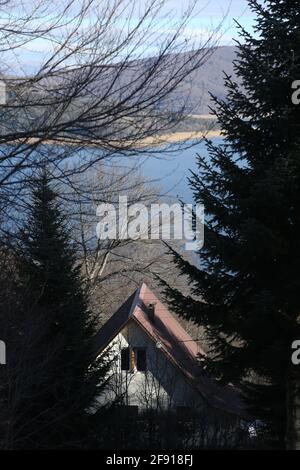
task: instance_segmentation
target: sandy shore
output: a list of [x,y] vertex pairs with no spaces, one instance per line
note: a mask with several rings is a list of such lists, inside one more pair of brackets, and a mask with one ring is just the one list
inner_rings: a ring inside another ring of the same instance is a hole
[[[137,142],[131,143],[137,147],[155,147],[165,145],[169,143],[178,143],[188,141],[188,140],[199,139],[199,140],[205,137],[209,138],[220,137],[221,134],[219,130],[212,130],[208,131],[178,132],[156,136],[147,137]],[[101,143],[96,141],[88,141],[85,145],[84,141],[80,140],[73,139],[67,140],[42,140],[35,138],[25,139],[24,143],[18,142],[18,144],[33,144],[54,145],[85,146],[88,147],[101,147]],[[114,141],[113,146],[117,149],[116,143]],[[124,145],[120,145],[120,148],[124,149]],[[130,147],[130,141],[128,141],[128,147]]]
[[177,132],[169,134],[159,136],[155,137],[155,136],[146,138],[141,140],[141,144],[144,146],[155,146],[162,145],[168,143],[184,142],[185,141],[195,139],[200,139],[204,137],[210,138],[219,137],[221,136],[221,132],[218,130],[211,130],[209,131],[204,131],[182,132]]

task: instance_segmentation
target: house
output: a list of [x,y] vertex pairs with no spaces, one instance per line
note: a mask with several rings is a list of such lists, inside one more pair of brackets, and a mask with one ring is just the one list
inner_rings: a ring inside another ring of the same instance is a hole
[[110,385],[101,400],[113,400],[121,397],[121,403],[127,407],[132,407],[136,410],[172,410],[187,413],[191,410],[206,410],[210,415],[214,412],[220,415],[239,419],[245,415],[243,405],[234,387],[219,385],[216,380],[207,377],[203,368],[201,361],[205,356],[205,352],[197,342],[193,340],[167,308],[146,285],[142,284],[103,326],[95,337],[96,356],[110,350],[112,361]]

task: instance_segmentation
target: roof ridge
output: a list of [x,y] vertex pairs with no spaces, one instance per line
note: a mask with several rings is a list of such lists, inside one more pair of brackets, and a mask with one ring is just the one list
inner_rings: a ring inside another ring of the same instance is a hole
[[[200,355],[206,354],[202,347],[199,345],[197,343],[186,330],[181,324],[177,318],[164,304],[150,288],[143,282],[141,286],[140,291],[141,293],[142,288],[145,287],[151,294],[166,310],[166,311],[176,325],[176,326],[183,335],[187,337],[189,341],[194,343],[199,351],[198,351]],[[164,316],[160,315],[159,316],[160,319],[164,319]],[[144,316],[145,315],[147,313],[143,312]],[[141,300],[143,301],[142,297]]]
[[[140,298],[141,289],[142,289],[144,282],[142,285],[135,290],[133,300],[130,309],[129,308],[128,318],[131,318],[133,314],[135,309],[138,305],[138,302]],[[123,303],[122,305],[124,305]]]

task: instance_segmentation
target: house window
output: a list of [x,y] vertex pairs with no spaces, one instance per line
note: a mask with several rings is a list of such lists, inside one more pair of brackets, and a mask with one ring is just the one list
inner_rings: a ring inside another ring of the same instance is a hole
[[141,348],[123,348],[121,351],[121,370],[134,372],[135,371],[146,371],[146,350]]
[[132,372],[135,370],[135,351],[133,350],[131,350],[131,354],[130,356],[131,362],[131,366],[130,368]]
[[121,370],[130,370],[130,349],[128,348],[123,348],[121,351]]
[[140,348],[135,350],[136,361],[136,369],[139,371],[146,371],[146,350]]

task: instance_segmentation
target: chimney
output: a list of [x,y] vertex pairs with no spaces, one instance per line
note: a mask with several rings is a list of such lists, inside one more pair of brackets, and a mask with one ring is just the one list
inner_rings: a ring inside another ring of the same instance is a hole
[[147,308],[148,312],[147,311],[148,315],[148,316],[151,322],[154,323],[155,319],[155,305],[154,303],[150,303]]

